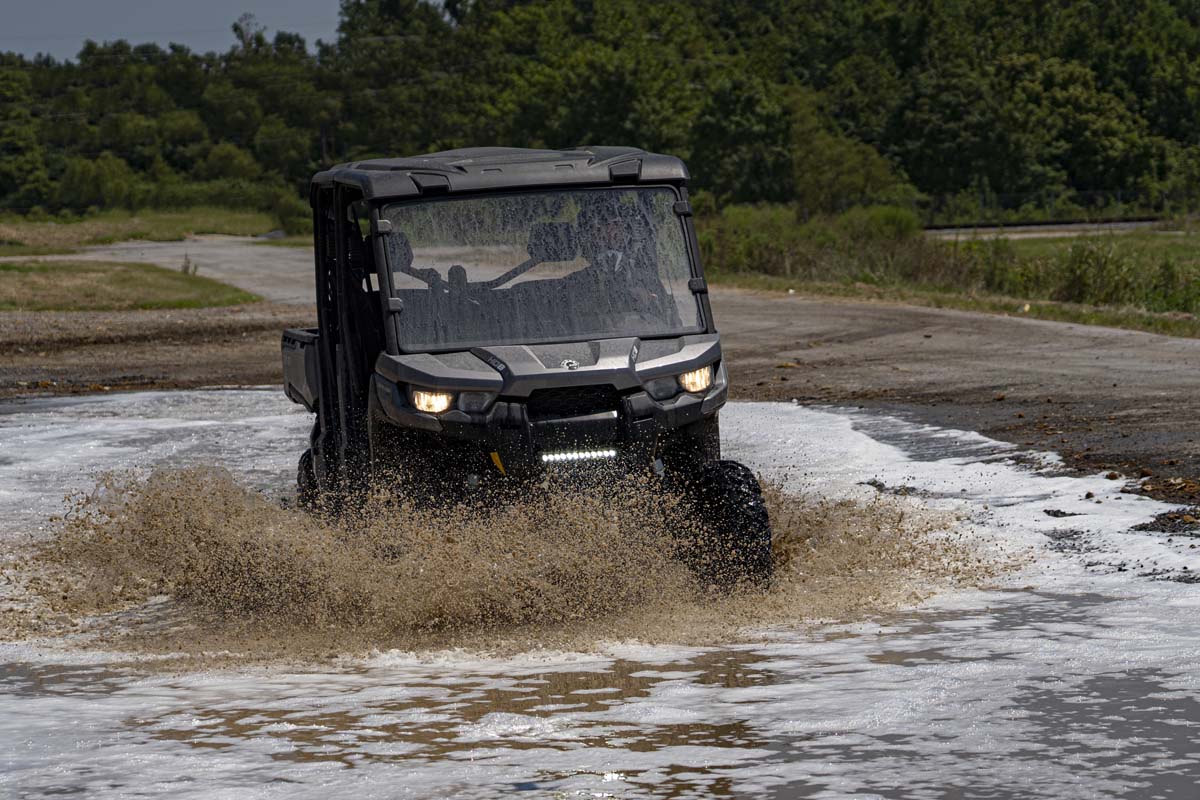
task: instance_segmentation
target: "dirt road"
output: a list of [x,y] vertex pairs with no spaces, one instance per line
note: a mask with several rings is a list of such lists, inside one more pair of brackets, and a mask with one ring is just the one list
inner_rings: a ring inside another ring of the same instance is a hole
[[[1069,464],[1139,476],[1148,470],[1158,479],[1200,476],[1197,418],[1200,413],[1200,341],[1107,328],[907,306],[725,291],[714,293],[714,306],[726,344],[737,395],[759,399],[796,399],[803,403],[849,404],[884,409],[927,423],[981,432],[990,437],[1021,444],[1033,444],[1062,453]],[[1158,490],[1158,495],[1197,500],[1197,484],[1188,481]]]
[[[1070,464],[1146,477],[1157,495],[1185,501],[1200,501],[1200,446],[1196,443],[1200,401],[1200,341],[1113,329],[880,303],[749,292],[714,287],[712,301],[726,343],[736,398],[796,400],[806,404],[854,405],[881,408],[921,421],[980,432],[995,438],[1059,451]],[[260,245],[234,237],[206,237],[178,243],[130,243],[91,249],[87,258],[147,261],[176,269],[185,254],[204,274],[257,293],[274,303],[235,309],[110,314],[44,314],[0,313],[0,396],[126,388],[271,383],[279,379],[278,329],[313,320],[310,251]]]
[[61,260],[77,261],[85,260],[150,263],[169,269],[179,269],[186,258],[199,275],[221,281],[255,293],[268,302],[311,305],[314,301],[314,274],[311,250],[267,245],[249,237],[206,235],[182,241],[160,242],[132,241],[86,248],[76,253],[35,257],[21,256],[0,257],[0,261]]

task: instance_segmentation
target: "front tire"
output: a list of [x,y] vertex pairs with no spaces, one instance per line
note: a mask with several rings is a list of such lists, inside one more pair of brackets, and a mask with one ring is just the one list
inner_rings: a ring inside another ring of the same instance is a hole
[[770,521],[760,485],[750,469],[738,462],[722,460],[708,463],[688,487],[691,502],[700,523],[699,540],[692,559],[694,569],[704,582],[726,589],[747,584],[763,588],[769,584],[773,571]]
[[310,510],[316,508],[319,491],[317,485],[313,456],[311,449],[304,451],[299,460],[297,472],[297,502],[300,507]]

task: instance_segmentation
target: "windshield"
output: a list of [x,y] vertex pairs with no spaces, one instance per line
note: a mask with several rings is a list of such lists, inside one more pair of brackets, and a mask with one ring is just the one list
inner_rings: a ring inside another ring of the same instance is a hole
[[688,285],[692,276],[682,220],[674,212],[675,192],[666,188],[572,190],[458,198],[387,205],[380,213],[393,227],[383,241],[401,310],[399,317],[402,349],[413,351],[619,337],[648,337],[698,332],[702,327],[697,300]]

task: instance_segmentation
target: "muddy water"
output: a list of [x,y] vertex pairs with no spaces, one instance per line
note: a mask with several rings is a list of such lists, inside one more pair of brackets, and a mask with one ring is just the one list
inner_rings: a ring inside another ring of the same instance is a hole
[[[383,652],[311,663],[162,672],[61,639],[0,644],[0,793],[17,796],[324,797],[485,797],[524,791],[536,796],[1192,797],[1200,774],[1200,602],[1190,575],[1200,568],[1195,539],[1132,531],[1164,507],[1120,492],[1111,480],[1062,476],[1053,455],[1020,453],[975,435],[913,426],[894,419],[766,404],[743,404],[725,411],[726,450],[804,494],[870,506],[880,497],[955,516],[955,535],[972,537],[983,552],[1027,554],[1029,563],[984,590],[946,589],[922,603],[849,622],[797,626],[769,614],[736,637],[695,646],[596,642],[576,652],[541,651],[491,658],[463,651]],[[10,545],[47,526],[67,490],[87,487],[98,466],[222,464],[269,494],[284,495],[308,420],[267,391],[135,395],[10,407],[0,412],[0,524]]]

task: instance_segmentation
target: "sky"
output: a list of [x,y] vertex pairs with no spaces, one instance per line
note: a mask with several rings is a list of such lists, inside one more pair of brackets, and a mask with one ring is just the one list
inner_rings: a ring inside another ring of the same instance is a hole
[[87,38],[102,42],[124,38],[134,44],[153,42],[165,45],[175,41],[198,51],[227,50],[235,40],[229,27],[244,13],[252,13],[267,30],[268,38],[280,29],[302,34],[311,46],[317,39],[331,40],[335,37],[339,0],[0,0],[0,51],[13,51],[29,56],[44,52],[60,59],[73,59]]

